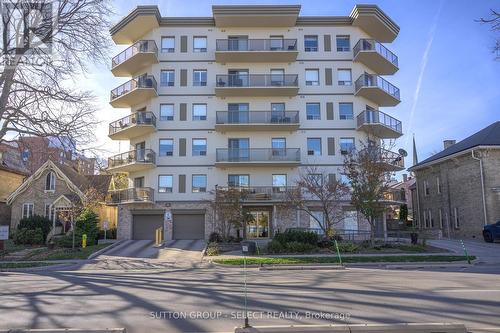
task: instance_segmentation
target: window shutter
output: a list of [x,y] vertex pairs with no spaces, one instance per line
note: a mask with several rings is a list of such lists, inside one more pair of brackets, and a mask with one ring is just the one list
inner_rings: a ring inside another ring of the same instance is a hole
[[324,51],[326,52],[330,52],[331,50],[331,35],[324,35]]
[[180,86],[187,86],[187,70],[185,69],[181,69],[180,72]]
[[179,138],[179,156],[186,156],[186,138]]
[[181,36],[181,51],[182,53],[186,53],[187,51],[187,36]]
[[185,193],[186,191],[186,175],[180,174],[179,177],[179,193]]
[[180,121],[186,121],[187,119],[187,104],[185,103],[180,103]]
[[331,86],[332,84],[332,69],[330,68],[325,68],[325,85]]
[[328,137],[327,143],[328,149],[328,155],[335,155],[335,139],[332,137]]
[[327,105],[327,120],[334,120],[334,116],[333,103],[331,102],[327,102],[326,107]]

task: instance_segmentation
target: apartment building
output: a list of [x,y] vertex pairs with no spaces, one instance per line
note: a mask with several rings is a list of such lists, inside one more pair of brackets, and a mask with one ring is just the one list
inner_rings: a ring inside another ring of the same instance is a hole
[[[213,17],[162,17],[157,6],[139,6],[115,25],[110,32],[115,43],[131,45],[112,59],[112,75],[124,78],[124,83],[111,91],[110,102],[114,108],[129,108],[131,114],[110,124],[109,135],[112,140],[129,140],[130,150],[108,159],[108,171],[129,173],[130,188],[112,193],[108,202],[119,205],[118,237],[125,239],[152,239],[156,228],[164,226],[166,239],[205,239],[213,230],[216,217],[207,204],[214,189],[230,186],[247,187],[251,194],[242,206],[255,218],[243,228],[245,238],[266,238],[289,227],[315,227],[308,215],[281,210],[278,205],[287,186],[293,186],[302,169],[308,166],[315,166],[330,177],[340,177],[345,153],[369,137],[377,144],[383,139],[395,139],[402,135],[401,122],[378,108],[396,106],[400,101],[399,89],[382,76],[394,74],[398,69],[398,58],[383,43],[391,43],[397,36],[400,28],[375,5],[356,5],[349,16],[313,17],[300,15],[300,5],[237,6],[212,6]],[[346,204],[346,219],[340,228],[353,229],[367,228],[362,218]],[[403,157],[392,151],[387,158],[388,170],[404,169]]]

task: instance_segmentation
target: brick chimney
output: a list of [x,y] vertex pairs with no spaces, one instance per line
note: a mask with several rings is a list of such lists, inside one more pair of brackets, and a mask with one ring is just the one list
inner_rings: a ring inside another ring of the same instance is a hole
[[446,149],[451,146],[455,144],[456,142],[456,140],[445,140],[444,139],[443,144],[444,149]]

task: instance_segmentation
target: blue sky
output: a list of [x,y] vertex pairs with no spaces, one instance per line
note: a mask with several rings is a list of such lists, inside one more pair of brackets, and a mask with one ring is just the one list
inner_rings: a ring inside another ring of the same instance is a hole
[[[389,76],[388,80],[400,88],[402,101],[398,106],[383,110],[402,121],[405,135],[398,140],[396,146],[405,149],[410,153],[405,165],[411,166],[411,137],[415,133],[419,161],[442,149],[442,139],[455,139],[460,140],[500,119],[500,61],[494,61],[495,55],[491,53],[495,36],[488,26],[474,21],[489,14],[490,7],[500,10],[500,2],[491,0],[472,1],[468,0],[385,0],[377,1],[325,0],[289,1],[273,0],[269,1],[235,0],[229,1],[171,0],[167,1],[115,1],[116,21],[139,4],[155,4],[159,6],[162,16],[211,16],[211,5],[219,4],[302,4],[301,15],[348,15],[356,3],[375,3],[392,18],[401,28],[398,38],[387,46],[399,57],[399,71],[393,76]],[[127,114],[128,110],[112,109],[108,103],[110,90],[123,82],[123,78],[114,78],[106,66],[92,67],[91,72],[80,84],[94,91],[99,97],[99,105],[103,108],[98,117],[103,123],[97,128],[100,145],[110,152],[123,151],[129,147],[124,143],[119,144],[107,138],[107,124]],[[117,46],[116,53],[123,48]]]

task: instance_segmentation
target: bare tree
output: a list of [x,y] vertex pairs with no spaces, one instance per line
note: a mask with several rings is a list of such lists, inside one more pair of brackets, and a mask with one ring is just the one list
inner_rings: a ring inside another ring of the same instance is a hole
[[371,241],[373,246],[375,235],[376,219],[380,217],[386,208],[384,204],[384,195],[388,190],[392,174],[390,170],[390,164],[400,162],[400,160],[393,160],[403,157],[394,157],[393,153],[387,149],[379,146],[374,146],[370,143],[361,142],[361,149],[357,150],[353,149],[345,156],[344,167],[343,173],[349,180],[351,191],[351,204],[367,218],[371,228]]
[[[305,212],[314,219],[328,238],[334,237],[334,226],[343,221],[344,217],[343,208],[348,200],[349,191],[349,187],[344,183],[339,180],[331,179],[324,170],[321,170],[314,166],[309,166],[301,170],[298,180],[295,182],[295,186],[286,190],[284,204],[286,208]],[[321,222],[315,212],[322,211],[323,219]]]
[[87,63],[97,63],[105,61],[111,45],[108,33],[112,11],[108,0],[8,0],[0,2],[2,17],[2,39],[0,43],[2,60],[0,67],[0,142],[16,135],[30,135],[71,138],[74,142],[87,143],[92,141],[92,127],[96,122],[94,116],[94,96],[88,91],[78,89],[78,78],[88,72]]
[[209,202],[214,211],[215,229],[222,237],[226,242],[230,237],[233,231],[234,230],[240,230],[246,220],[246,215],[242,208],[242,203],[248,195],[248,191],[241,187],[230,187],[224,188],[218,187],[211,193],[214,195],[214,199]]
[[497,33],[497,38],[496,36],[495,44],[492,49],[492,52],[496,54],[496,56],[495,60],[500,60],[500,35],[500,22],[500,12],[493,9],[490,9],[491,15],[489,18],[480,18],[478,21],[482,23],[491,25],[491,29],[492,31]]

